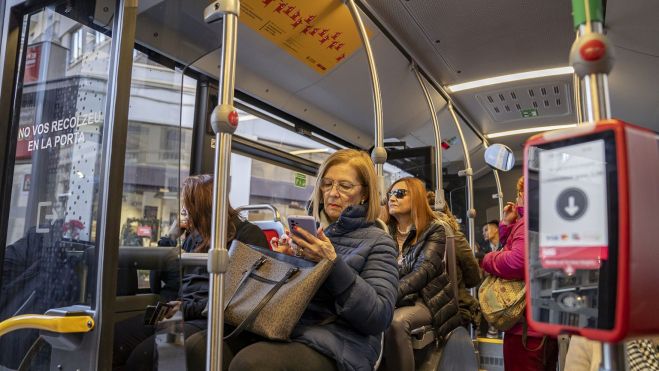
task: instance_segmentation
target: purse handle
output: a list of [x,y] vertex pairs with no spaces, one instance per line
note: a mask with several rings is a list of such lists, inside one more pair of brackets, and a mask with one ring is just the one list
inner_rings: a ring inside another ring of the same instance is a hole
[[[238,335],[253,323],[259,313],[285,283],[300,270],[298,267],[291,267],[286,273],[268,292],[261,300],[257,306],[253,308],[249,314],[230,334],[225,336],[223,340],[227,340]],[[225,310],[231,301],[235,296],[235,295],[246,282],[248,278],[252,273],[263,265],[268,259],[262,256],[257,262],[255,262],[249,270],[245,272],[234,293],[225,306]]]
[[445,246],[445,253],[444,258],[448,274],[449,281],[452,285],[454,297],[454,303],[459,310],[458,282],[457,275],[457,261],[455,249],[455,237],[453,229],[444,221],[440,219],[436,219],[443,227],[445,230],[446,241]]

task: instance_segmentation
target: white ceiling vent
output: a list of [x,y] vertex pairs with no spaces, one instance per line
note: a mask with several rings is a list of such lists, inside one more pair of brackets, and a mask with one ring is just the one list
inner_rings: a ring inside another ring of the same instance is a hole
[[495,122],[507,122],[538,117],[545,118],[564,116],[572,114],[571,99],[571,91],[567,83],[561,82],[537,85],[511,88],[502,90],[491,91],[484,93],[476,94],[476,98],[492,117]]

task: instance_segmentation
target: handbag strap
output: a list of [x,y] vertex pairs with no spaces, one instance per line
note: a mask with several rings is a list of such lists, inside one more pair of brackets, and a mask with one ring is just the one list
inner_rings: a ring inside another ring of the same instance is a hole
[[291,277],[299,271],[300,268],[294,267],[289,269],[286,273],[269,291],[261,300],[259,303],[239,325],[228,335],[224,337],[224,340],[227,340],[231,338],[240,334],[247,327],[252,324],[256,317],[265,306],[272,298],[276,293]]
[[237,293],[246,282],[249,277],[254,271],[258,269],[268,260],[265,256],[261,256],[243,275],[237,286],[235,291],[232,293],[231,297],[227,300],[224,309],[225,311],[231,302]]
[[522,344],[525,350],[529,351],[530,352],[535,352],[541,349],[544,345],[546,341],[547,337],[548,336],[543,336],[541,342],[537,347],[533,349],[529,349],[527,345],[528,335],[528,325],[525,317],[523,315],[522,320],[523,329],[522,338]]

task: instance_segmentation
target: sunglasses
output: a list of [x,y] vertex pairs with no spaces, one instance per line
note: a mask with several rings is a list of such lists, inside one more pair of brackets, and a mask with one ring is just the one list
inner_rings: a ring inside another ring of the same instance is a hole
[[402,199],[407,195],[408,191],[405,189],[394,189],[396,190],[391,190],[391,191],[387,193],[387,197],[390,198],[393,196],[394,196],[398,199]]

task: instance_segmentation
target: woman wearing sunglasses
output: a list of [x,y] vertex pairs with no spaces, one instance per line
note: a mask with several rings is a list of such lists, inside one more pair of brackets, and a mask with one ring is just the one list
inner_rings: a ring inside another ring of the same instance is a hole
[[385,337],[384,370],[414,370],[415,365],[410,330],[426,325],[433,324],[440,340],[461,324],[460,314],[453,301],[453,292],[449,284],[444,261],[446,235],[445,230],[428,204],[425,187],[422,181],[416,178],[402,178],[394,183],[387,192],[388,199],[385,218],[399,251],[398,260],[399,283],[396,308],[393,321]]

